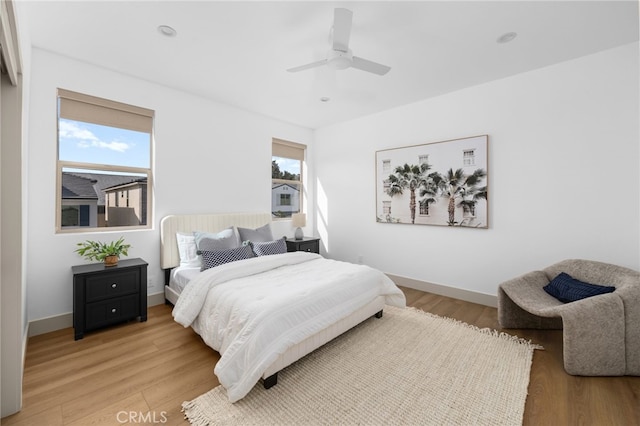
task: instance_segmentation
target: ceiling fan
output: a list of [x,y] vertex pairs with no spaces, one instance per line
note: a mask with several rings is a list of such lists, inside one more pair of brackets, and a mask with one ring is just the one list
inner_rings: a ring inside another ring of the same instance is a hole
[[286,71],[293,72],[297,72],[325,65],[330,66],[338,70],[349,68],[354,68],[379,75],[385,75],[391,68],[387,66],[362,58],[353,55],[349,45],[352,22],[352,11],[342,8],[336,8],[334,11],[334,19],[332,36],[333,44],[325,59],[289,69]]

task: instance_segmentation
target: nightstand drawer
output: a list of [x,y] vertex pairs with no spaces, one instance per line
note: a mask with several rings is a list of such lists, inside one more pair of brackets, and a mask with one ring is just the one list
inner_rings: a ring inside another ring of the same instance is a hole
[[139,278],[139,273],[137,269],[128,271],[116,272],[87,277],[86,282],[86,302],[92,302],[107,298],[138,292]]
[[307,252],[318,253],[319,249],[318,248],[318,241],[310,241],[306,242],[303,242],[298,245],[298,251],[303,251]]
[[298,240],[292,239],[286,239],[287,251],[290,252],[301,251],[319,254],[319,249],[320,239],[318,238],[304,237]]
[[106,300],[101,302],[90,303],[86,305],[85,326],[86,329],[91,329],[137,317],[139,313],[139,294],[133,294],[124,297]]

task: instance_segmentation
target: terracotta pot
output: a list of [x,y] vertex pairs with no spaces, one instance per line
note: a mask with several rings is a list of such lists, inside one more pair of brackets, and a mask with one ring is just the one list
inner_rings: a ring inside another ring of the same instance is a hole
[[114,255],[110,256],[105,257],[104,262],[105,266],[116,266],[118,262],[118,256]]

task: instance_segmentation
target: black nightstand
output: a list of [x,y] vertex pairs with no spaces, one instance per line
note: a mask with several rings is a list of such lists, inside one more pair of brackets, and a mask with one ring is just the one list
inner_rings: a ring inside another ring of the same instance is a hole
[[99,328],[109,325],[137,318],[142,322],[147,320],[147,264],[144,260],[137,258],[120,260],[116,266],[107,267],[102,263],[73,266],[73,323],[75,340],[82,339],[85,331]]
[[300,240],[292,239],[287,239],[286,242],[288,252],[303,251],[315,253],[319,254],[319,248],[320,238],[308,237],[304,237]]

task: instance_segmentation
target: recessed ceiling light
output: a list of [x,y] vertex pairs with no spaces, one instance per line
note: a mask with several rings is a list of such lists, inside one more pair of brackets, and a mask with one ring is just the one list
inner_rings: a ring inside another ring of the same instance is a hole
[[321,97],[320,100],[321,102],[325,103],[330,101],[330,98],[328,97]]
[[497,38],[496,42],[501,44],[510,42],[516,38],[517,37],[517,33],[513,32],[510,32],[506,33]]
[[169,26],[165,25],[161,25],[157,28],[159,32],[159,33],[165,36],[170,37],[174,37],[177,35],[177,31],[173,28]]

